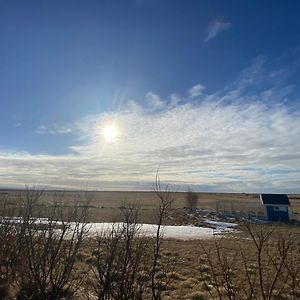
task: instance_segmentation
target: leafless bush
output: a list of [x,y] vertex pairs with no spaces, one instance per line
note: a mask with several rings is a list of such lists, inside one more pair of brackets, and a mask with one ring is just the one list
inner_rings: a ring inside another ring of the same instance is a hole
[[198,199],[198,194],[194,192],[189,188],[187,192],[186,199],[186,205],[190,213],[192,213],[195,209],[197,207]]
[[161,299],[163,293],[166,289],[171,279],[167,274],[172,271],[168,262],[161,263],[161,246],[163,234],[163,230],[162,226],[170,210],[173,199],[172,195],[168,187],[162,188],[158,176],[154,189],[159,201],[156,223],[157,228],[154,239],[147,238],[141,234],[138,222],[138,208],[125,205],[123,211],[123,223],[115,223],[111,229],[103,233],[98,237],[97,244],[97,248],[95,252],[96,261],[92,269],[96,279],[94,286],[95,293],[99,299],[137,300],[141,299],[150,298],[157,300]]
[[170,190],[168,185],[162,187],[159,177],[157,172],[154,190],[158,198],[159,202],[159,206],[156,223],[157,223],[157,227],[152,257],[151,285],[152,295],[152,299],[156,300],[160,300],[164,291],[169,283],[169,280],[166,273],[171,272],[172,264],[168,263],[165,263],[163,272],[161,272],[162,276],[157,276],[161,250],[161,246],[163,234],[162,226],[171,210],[172,204],[174,201],[173,193]]
[[98,299],[118,299],[122,300],[131,299],[143,299],[143,295],[145,290],[145,286],[149,278],[146,271],[148,258],[146,254],[148,246],[147,239],[141,236],[138,223],[138,211],[134,206],[123,210],[124,223],[114,223],[112,229],[102,233],[97,240],[97,252],[95,250],[96,262],[92,269],[96,279],[94,289]]
[[213,247],[208,248],[203,245],[203,248],[208,266],[207,272],[209,277],[202,273],[203,280],[209,288],[208,290],[212,299],[280,299],[286,295],[298,298],[299,262],[299,245],[292,234],[283,231],[277,230],[273,227],[264,225],[260,226],[258,225],[244,224],[243,227],[248,237],[239,241],[235,241],[234,246],[221,238],[215,238]]
[[0,214],[0,287],[1,293],[0,297],[3,298],[7,293],[8,288],[13,282],[15,278],[17,270],[17,266],[20,260],[18,253],[18,231],[15,225],[16,220],[14,216],[14,209],[10,208],[8,204],[7,199],[2,199],[1,203]]
[[[289,276],[289,280],[287,282],[287,286],[290,291],[291,291],[291,295],[296,299],[300,297],[300,247],[298,243],[294,240],[287,254],[284,267],[286,270]],[[290,238],[294,238],[291,235]]]
[[47,209],[46,214],[47,218],[33,217],[35,205],[38,199],[35,194],[30,191],[29,197],[25,198],[26,203],[25,205],[26,209],[24,213],[22,227],[24,227],[23,243],[26,272],[20,273],[20,279],[21,287],[19,299],[30,299],[33,297],[37,297],[45,299],[58,299],[75,291],[78,286],[78,282],[75,283],[73,272],[77,254],[80,248],[84,238],[88,231],[88,226],[86,222],[87,212],[86,206],[80,208],[76,205],[70,210],[64,211],[60,202],[55,202]]
[[[76,260],[76,256],[80,248],[85,235],[88,231],[88,226],[86,222],[87,213],[86,206],[81,207],[81,208],[74,206],[72,210],[64,211],[58,200],[46,209],[41,210],[38,202],[44,192],[37,189],[27,189],[20,201],[20,208],[12,215],[1,218],[0,237],[2,241],[0,248],[1,254],[1,279],[18,291],[17,294],[17,299],[59,299],[75,291],[77,285],[74,284],[74,267]],[[7,209],[2,211],[2,216],[7,213]]]

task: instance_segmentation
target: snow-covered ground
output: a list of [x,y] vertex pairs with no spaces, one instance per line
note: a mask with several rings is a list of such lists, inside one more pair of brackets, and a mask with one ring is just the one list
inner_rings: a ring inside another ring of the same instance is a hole
[[215,225],[216,227],[225,228],[232,228],[237,226],[237,224],[233,223],[225,222],[217,221],[209,220],[205,220],[205,223],[212,224],[210,225]]
[[[234,228],[238,224],[222,222],[214,221],[207,219],[202,223],[207,223],[210,227],[189,225],[181,226],[172,226],[168,225],[161,227],[161,231],[164,238],[169,239],[178,239],[182,240],[197,239],[206,239],[211,238],[216,235],[221,235],[225,233],[231,232],[235,230]],[[89,230],[88,235],[92,237],[95,236],[108,233],[113,229],[117,230],[121,230],[124,225],[123,223],[89,223],[88,226]],[[135,224],[139,234],[143,236],[154,237],[156,234],[157,229],[157,225],[151,224]],[[6,223],[8,221],[18,224],[23,220],[18,217],[10,218],[6,217],[2,217],[0,220],[0,225],[5,219]],[[32,218],[33,224],[41,225],[40,224],[48,224],[48,218]],[[63,224],[56,220],[55,225],[58,226]],[[75,224],[70,222],[70,229],[74,228]]]
[[238,226],[236,225],[238,224],[225,222],[209,220],[205,220],[205,223],[212,225],[214,228],[214,235],[221,235],[225,233],[233,232],[235,230],[234,227]]
[[[220,222],[215,222],[216,224],[211,223],[210,225],[213,225],[214,228],[210,228],[190,225],[186,226],[162,226],[163,237],[166,238],[186,240],[193,239],[204,239],[211,238],[215,235],[219,235],[227,232],[231,232],[236,224]],[[91,236],[103,233],[108,232],[113,228],[121,228],[123,223],[91,223],[91,227],[89,233]],[[140,234],[151,237],[155,236],[157,228],[157,225],[149,224],[138,224],[137,227]]]

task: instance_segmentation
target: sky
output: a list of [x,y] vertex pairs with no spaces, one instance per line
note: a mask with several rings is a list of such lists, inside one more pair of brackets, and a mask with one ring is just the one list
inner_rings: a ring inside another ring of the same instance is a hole
[[300,193],[300,1],[288,1],[142,0],[72,0],[0,1],[0,188],[20,188],[33,185],[53,189],[136,190],[152,190],[157,170],[161,180],[177,190],[192,189],[196,191],[211,192]]

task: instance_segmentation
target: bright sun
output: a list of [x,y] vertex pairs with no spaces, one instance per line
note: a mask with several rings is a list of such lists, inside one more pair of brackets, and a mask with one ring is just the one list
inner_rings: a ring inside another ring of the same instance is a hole
[[107,143],[111,143],[115,142],[118,136],[119,136],[119,132],[118,128],[114,125],[106,125],[103,129],[102,131],[104,138]]

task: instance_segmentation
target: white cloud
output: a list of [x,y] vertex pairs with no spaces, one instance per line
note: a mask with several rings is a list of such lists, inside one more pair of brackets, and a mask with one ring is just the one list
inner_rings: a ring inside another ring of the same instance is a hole
[[188,95],[192,98],[194,98],[198,96],[202,95],[205,88],[204,86],[200,84],[198,84],[194,85],[189,91],[188,89]]
[[[235,83],[211,95],[206,95],[201,102],[192,104],[173,94],[168,105],[156,94],[148,92],[147,97],[151,103],[152,110],[147,106],[143,108],[132,101],[128,107],[117,112],[105,113],[86,117],[76,123],[76,130],[82,137],[78,145],[71,146],[69,155],[56,156],[52,155],[37,155],[15,151],[0,151],[0,185],[5,186],[21,186],[25,183],[47,185],[48,187],[79,188],[91,187],[101,189],[150,189],[155,176],[156,169],[160,166],[161,179],[179,187],[194,185],[196,189],[211,191],[284,192],[299,192],[300,158],[300,111],[291,112],[286,99],[291,91],[288,86],[272,88],[247,92],[256,82],[261,82],[265,72],[261,66],[250,68],[243,73]],[[109,121],[120,127],[121,133],[118,143],[106,144],[99,129]],[[274,104],[274,92],[277,97]]]
[[172,95],[171,93],[170,100],[170,107],[172,107],[176,106],[180,103],[182,99],[177,94],[173,93]]
[[220,20],[215,19],[211,21],[208,27],[208,31],[207,36],[205,40],[205,42],[214,38],[220,33],[224,31],[229,30],[232,26],[233,25],[229,22],[225,22]]
[[[122,127],[123,137],[118,144],[106,145],[101,141],[95,127],[90,123],[89,129],[92,133],[93,138],[88,144],[72,147],[73,154],[65,156],[35,155],[20,153],[1,153],[0,158],[0,179],[2,186],[6,182],[24,184],[25,179],[30,182],[63,187],[83,187],[87,184],[101,188],[103,182],[112,186],[117,182],[124,186],[139,182],[147,186],[153,180],[156,168],[160,165],[163,180],[184,184],[204,185],[208,189],[231,190],[255,190],[262,185],[264,189],[296,188],[295,180],[300,172],[300,140],[300,115],[290,115],[287,110],[278,107],[270,110],[262,103],[239,105],[221,105],[213,102],[199,105],[182,105],[158,114],[127,112],[120,112],[111,116]],[[108,113],[105,118],[100,114],[95,121],[99,123],[110,117]],[[285,181],[283,188],[280,184]]]
[[162,109],[165,105],[165,103],[161,100],[160,96],[154,93],[150,92],[149,91],[146,95],[146,98],[148,102],[149,108],[154,111]]
[[59,135],[68,134],[72,132],[73,131],[69,128],[64,126],[60,126],[56,124],[53,124],[49,125],[41,125],[36,129],[36,133],[38,134],[42,134]]
[[133,100],[130,100],[127,105],[127,106],[130,111],[141,112],[143,108]]

